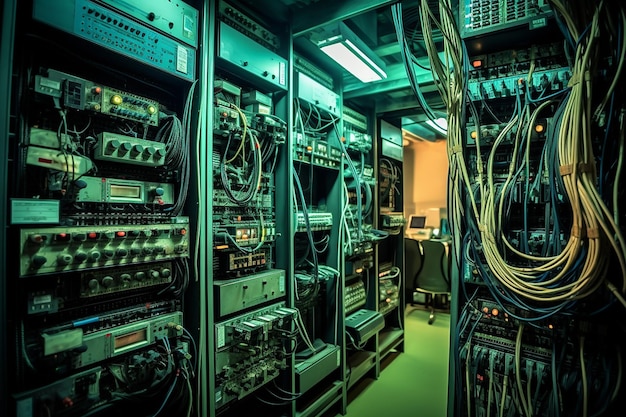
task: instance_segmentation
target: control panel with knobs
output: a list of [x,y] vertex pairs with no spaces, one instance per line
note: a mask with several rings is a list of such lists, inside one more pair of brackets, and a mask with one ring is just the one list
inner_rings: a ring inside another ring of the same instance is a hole
[[[89,226],[59,227],[30,229],[21,229],[20,276],[27,276],[39,274],[80,270],[95,268],[140,264],[157,261],[166,261],[176,258],[189,256],[189,217],[182,216],[174,219],[172,223],[143,225]],[[140,269],[145,275],[152,276],[152,269]],[[171,272],[158,270],[160,274]]]
[[128,267],[98,270],[81,273],[81,298],[98,296],[126,291],[130,291],[153,286],[168,284],[172,282],[172,267],[171,262],[163,262],[131,266]]
[[118,134],[109,132],[102,132],[98,137],[94,155],[97,160],[105,160],[129,164],[154,167],[165,165],[166,147],[165,143],[157,142]]

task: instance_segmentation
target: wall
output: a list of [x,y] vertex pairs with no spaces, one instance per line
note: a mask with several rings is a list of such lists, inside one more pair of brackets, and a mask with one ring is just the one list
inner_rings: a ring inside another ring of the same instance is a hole
[[404,170],[403,175],[404,207],[405,217],[414,214],[427,215],[427,226],[439,227],[439,208],[446,208],[448,164],[446,145],[444,140],[434,142],[409,140],[409,144],[404,147]]

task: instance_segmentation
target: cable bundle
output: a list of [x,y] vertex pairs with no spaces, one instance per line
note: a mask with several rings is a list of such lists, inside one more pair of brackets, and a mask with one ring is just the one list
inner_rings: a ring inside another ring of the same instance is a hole
[[[591,75],[597,73],[597,57],[602,54],[600,39],[615,36],[611,31],[618,31],[620,37],[626,22],[622,7],[609,19],[609,7],[603,2],[574,15],[558,0],[553,5],[567,28],[567,34],[575,50],[568,87],[554,94],[533,98],[527,90],[534,68],[534,59],[526,80],[520,79],[515,89],[515,110],[487,152],[483,152],[479,128],[477,133],[475,154],[477,178],[470,178],[463,153],[465,131],[464,116],[466,100],[474,121],[479,122],[478,114],[467,94],[467,55],[454,21],[450,2],[441,0],[439,4],[440,20],[435,17],[426,0],[422,0],[422,27],[436,85],[448,110],[448,151],[450,163],[449,206],[453,220],[452,229],[456,244],[460,244],[459,233],[462,219],[466,220],[478,253],[474,257],[474,262],[486,262],[481,274],[495,297],[518,303],[532,310],[540,304],[553,313],[561,310],[572,302],[593,295],[603,284],[607,284],[622,303],[626,303],[606,278],[611,258],[620,266],[622,292],[626,291],[626,243],[610,209],[597,188],[598,180],[593,141],[598,120],[616,87],[615,79],[600,96],[593,91]],[[549,184],[550,201],[546,206],[546,240],[549,251],[537,255],[528,248],[528,212],[522,213],[523,227],[520,243],[512,241],[509,228],[511,204],[515,200],[526,208],[543,183]],[[557,128],[547,133],[540,166],[530,166],[532,128],[543,111],[558,108],[552,121]],[[495,176],[495,156],[505,142],[512,147],[508,172],[504,178]],[[443,32],[444,54],[440,60],[430,30],[434,25]],[[620,71],[625,51],[622,43],[615,71]],[[475,190],[462,199],[461,182],[467,190]],[[570,207],[565,217],[559,208]],[[603,26],[600,22],[607,18],[611,23]],[[569,221],[571,230],[561,230]],[[567,237],[561,245],[562,233]],[[594,111],[593,103],[600,103]]]

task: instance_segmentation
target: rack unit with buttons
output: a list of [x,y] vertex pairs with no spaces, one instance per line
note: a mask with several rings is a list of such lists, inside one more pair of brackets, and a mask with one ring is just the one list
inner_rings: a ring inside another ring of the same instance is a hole
[[[16,338],[6,356],[6,374],[11,383],[0,395],[10,403],[3,415],[64,417],[101,416],[119,413],[175,415],[190,406],[196,383],[187,384],[199,373],[197,307],[200,300],[195,273],[192,262],[197,212],[194,202],[201,198],[189,183],[202,176],[194,162],[196,128],[192,120],[199,106],[196,78],[200,0],[142,0],[131,2],[119,0],[11,1],[15,12],[15,38],[23,39],[25,46],[16,49],[9,88],[11,117],[21,121],[11,127],[6,171],[11,211],[5,234],[11,241],[5,256],[13,261],[0,276],[0,292],[14,295],[7,310],[8,332]],[[149,404],[141,399],[160,397],[164,400]],[[185,395],[164,395],[169,391]]]
[[[196,52],[194,48],[148,27],[145,23],[134,20],[113,9],[88,0],[74,0],[59,2],[48,0],[34,0],[33,5],[33,19],[40,21],[125,56],[170,74],[190,81],[195,79],[196,71]],[[197,27],[197,22],[193,25],[187,25],[191,29]],[[50,13],[53,9],[58,13]]]
[[22,229],[21,233],[20,276],[27,276],[48,273],[145,262],[159,260],[164,260],[189,256],[189,239],[187,235],[189,224],[180,222],[171,224],[135,225],[128,225],[124,227],[98,226],[61,227],[28,229]]

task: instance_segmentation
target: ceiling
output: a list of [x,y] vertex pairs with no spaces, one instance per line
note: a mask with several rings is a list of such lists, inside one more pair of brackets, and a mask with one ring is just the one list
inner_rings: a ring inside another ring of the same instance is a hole
[[[424,123],[426,118],[410,85],[397,38],[390,7],[399,1],[381,0],[280,0],[263,3],[263,14],[272,17],[278,21],[290,21],[294,38],[294,48],[326,71],[343,80],[344,100],[357,109],[376,109],[377,114],[396,126],[400,126],[414,136],[431,141],[441,139],[442,135]],[[335,21],[344,21],[385,63],[388,77],[384,80],[368,83],[362,83],[327,57],[308,40],[312,31]],[[404,33],[413,54],[421,65],[428,67],[428,59],[422,42],[418,6],[419,0],[403,0],[402,4]],[[433,82],[430,71],[414,66],[416,73],[416,79],[427,102],[433,109],[442,109],[442,104]],[[252,10],[259,5],[253,0],[243,0]],[[441,37],[436,31],[433,38],[437,44],[441,44]],[[428,0],[435,8],[438,0]]]

